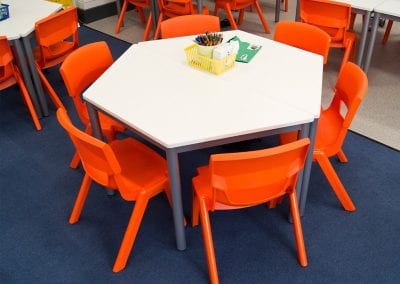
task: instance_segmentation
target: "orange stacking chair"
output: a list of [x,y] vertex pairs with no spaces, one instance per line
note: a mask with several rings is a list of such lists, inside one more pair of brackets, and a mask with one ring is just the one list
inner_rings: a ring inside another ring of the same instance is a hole
[[[107,44],[104,42],[97,42],[82,46],[71,53],[65,60],[60,67],[60,71],[69,95],[72,99],[81,122],[86,126],[85,132],[91,134],[91,128],[88,114],[86,104],[81,98],[81,93],[112,65],[113,59]],[[102,132],[106,137],[108,141],[114,140],[117,132],[122,132],[126,129],[114,120],[104,114],[99,113],[100,127],[101,125]],[[70,168],[77,168],[79,161],[79,157],[76,153],[70,164]]]
[[264,16],[260,6],[258,0],[215,0],[214,16],[218,16],[219,9],[224,9],[233,30],[237,30],[238,28],[232,13],[232,10],[239,10],[238,24],[241,24],[243,22],[245,9],[248,7],[250,8],[255,7],[263,26],[266,33],[270,33],[270,31],[266,20]]
[[108,144],[91,136],[86,133],[81,131],[72,124],[65,109],[59,108],[57,111],[57,117],[63,128],[67,131],[81,158],[85,173],[74,207],[69,220],[70,225],[75,223],[79,220],[92,180],[105,187],[119,191],[123,199],[127,201],[136,201],[120,248],[113,268],[113,272],[118,272],[124,269],[133,246],[144,213],[149,199],[164,191],[168,194],[168,181],[166,161],[158,154],[143,144],[131,138],[127,138],[123,140],[116,140]]
[[[158,0],[159,8],[159,16],[158,20],[155,34],[153,39],[158,39],[160,34],[161,24],[164,18],[171,18],[179,16],[190,15],[198,14],[197,9],[197,5],[193,4],[192,0]],[[203,6],[202,14],[206,15],[210,14],[207,6]],[[182,28],[184,27],[179,27]]]
[[[335,88],[335,93],[332,101],[329,107],[321,112],[320,118],[318,123],[313,158],[317,161],[345,210],[352,211],[356,209],[330,162],[328,158],[337,155],[341,162],[347,162],[348,160],[343,151],[342,146],[351,123],[354,118],[368,87],[368,80],[366,75],[355,63],[347,62],[339,75]],[[347,108],[347,113],[342,116],[341,107],[343,105]]]
[[305,23],[295,22],[280,22],[276,24],[275,31],[274,40],[286,44],[321,55],[324,59],[324,64],[327,63],[330,44],[330,36],[324,31],[314,26]]
[[389,20],[387,26],[387,28],[386,28],[382,42],[383,44],[387,44],[386,43],[388,40],[391,30],[393,24],[393,20]]
[[[329,160],[330,157],[337,155],[340,162],[347,162],[348,160],[343,151],[342,146],[346,136],[349,127],[356,114],[358,108],[368,88],[368,80],[364,72],[356,65],[348,61],[342,69],[335,86],[335,94],[329,107],[321,111],[317,129],[313,157],[315,161],[319,164],[327,179],[345,210],[350,211],[355,211],[355,207],[345,188],[341,182]],[[297,133],[291,132],[280,136],[281,143],[286,143],[297,139]],[[347,111],[344,115],[341,109],[342,105],[346,107]]]
[[300,0],[300,17],[302,22],[314,25],[326,31],[331,37],[331,42],[330,47],[344,49],[344,54],[341,66],[341,69],[349,59],[351,54],[354,58],[354,54],[356,37],[353,32],[347,31],[350,24],[351,10],[351,6],[347,4],[326,0]]
[[30,113],[36,129],[41,130],[42,128],[27,89],[22,79],[19,71],[17,67],[13,63],[13,55],[7,39],[5,36],[0,36],[0,90],[3,90],[18,83],[23,99]]
[[150,1],[151,0],[124,0],[123,6],[122,6],[120,14],[115,31],[118,34],[120,31],[121,26],[123,25],[123,21],[125,14],[127,10],[128,4],[131,4],[135,6],[135,9],[139,14],[142,23],[146,23],[145,31],[144,33],[143,40],[146,41],[149,37],[150,32],[151,30],[152,22],[152,18],[153,16],[150,10],[150,13],[147,22],[144,13],[143,9],[150,9]]
[[36,65],[41,81],[53,102],[57,108],[64,107],[58,96],[44,75],[42,70],[50,68],[62,63],[69,54],[78,47],[78,22],[77,7],[71,7],[67,9],[45,18],[35,23],[35,30],[36,40],[39,47],[34,50]]
[[193,180],[193,203],[192,222],[193,226],[197,225],[200,217],[211,283],[219,283],[218,275],[210,222],[208,212],[216,210],[230,210],[254,206],[288,195],[298,254],[298,259],[302,267],[308,266],[295,188],[298,174],[303,167],[309,144],[309,139],[307,138],[287,144],[263,150],[235,153],[211,155],[209,165],[198,168],[198,175]]
[[185,16],[180,16],[169,19],[161,22],[161,36],[163,39],[168,38],[191,35],[200,34],[207,32],[220,32],[220,22],[218,17],[209,15],[187,15]]

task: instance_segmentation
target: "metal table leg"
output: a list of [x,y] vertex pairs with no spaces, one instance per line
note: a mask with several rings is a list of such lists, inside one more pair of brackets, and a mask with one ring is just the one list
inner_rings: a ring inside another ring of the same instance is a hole
[[32,100],[32,102],[35,108],[37,114],[39,118],[43,116],[39,101],[38,100],[37,94],[35,90],[33,85],[28,67],[26,64],[25,55],[23,48],[21,44],[20,39],[16,39],[12,41],[12,45],[14,46],[16,52],[17,58],[18,63],[25,83]]
[[35,64],[35,60],[34,60],[32,48],[30,43],[29,36],[27,36],[22,38],[25,50],[25,53],[27,57],[29,66],[31,71],[33,82],[35,86],[37,92],[37,96],[39,100],[40,104],[42,108],[42,112],[44,116],[49,116],[48,105],[44,92]]
[[300,215],[303,216],[304,214],[306,201],[308,192],[309,182],[311,171],[312,164],[313,160],[313,155],[315,140],[316,132],[318,123],[318,119],[313,119],[315,120],[311,123],[311,127],[309,132],[310,144],[303,172],[303,174],[301,186],[301,193],[300,191],[299,205]]
[[178,250],[186,250],[186,241],[184,229],[184,220],[182,203],[181,188],[180,176],[179,167],[178,153],[173,149],[168,149],[166,152],[168,167],[169,179],[172,198],[173,214],[175,230],[176,238],[176,242]]
[[297,0],[296,7],[295,21],[300,21],[300,0]]
[[281,2],[280,0],[276,0],[275,15],[275,22],[279,22],[280,18],[280,8]]
[[370,62],[371,60],[374,47],[378,24],[379,23],[380,13],[375,12],[374,15],[374,19],[371,32],[369,44],[368,48],[364,65],[364,72],[367,73],[370,65]]
[[359,66],[361,66],[364,52],[366,43],[366,40],[368,32],[368,28],[370,20],[371,13],[370,11],[366,11],[366,12],[363,16],[363,21],[362,34],[360,40],[359,46],[357,54],[356,63]]
[[[103,140],[102,135],[98,114],[96,110],[90,103],[86,103],[87,108],[90,121],[92,130],[92,135],[98,139]],[[115,195],[115,191],[110,189],[107,189],[107,194],[108,196],[112,196]]]

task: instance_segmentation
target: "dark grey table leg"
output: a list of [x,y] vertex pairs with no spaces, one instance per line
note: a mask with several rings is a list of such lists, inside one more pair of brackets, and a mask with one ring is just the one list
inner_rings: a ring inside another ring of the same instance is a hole
[[296,7],[295,21],[300,21],[300,0],[297,0]]
[[367,73],[370,65],[370,62],[371,60],[374,47],[378,24],[379,23],[380,13],[375,12],[374,15],[374,19],[371,32],[369,44],[368,48],[364,65],[364,72]]
[[275,15],[275,22],[279,22],[280,18],[280,8],[281,2],[280,0],[276,0]]
[[[92,135],[98,139],[102,140],[102,131],[101,131],[99,119],[97,111],[90,103],[86,103],[87,108],[92,130]],[[115,195],[115,191],[110,189],[106,189],[107,193],[108,196],[112,196]]]
[[25,49],[25,53],[27,57],[29,66],[31,71],[32,78],[36,89],[38,98],[41,106],[42,108],[42,112],[44,116],[49,116],[48,105],[42,86],[35,64],[35,60],[34,60],[32,48],[30,43],[29,36],[27,36],[22,38],[23,44]]
[[184,229],[184,221],[182,201],[181,190],[181,185],[179,167],[178,153],[173,149],[167,149],[166,154],[168,166],[169,179],[172,198],[172,206],[176,238],[176,242],[178,250],[186,250],[186,241]]
[[202,14],[203,6],[202,0],[197,0],[197,6],[198,14]]
[[[300,203],[300,199],[302,190],[303,178],[305,170],[304,168],[299,174],[296,186],[296,193],[298,202]],[[307,124],[303,125],[300,131],[299,137],[300,139],[309,137],[310,135],[310,124]]]
[[14,46],[16,52],[18,64],[23,77],[23,79],[30,95],[37,114],[39,118],[43,116],[39,101],[31,79],[30,73],[26,64],[25,55],[23,48],[19,39],[16,39],[12,41],[12,45]]
[[155,33],[159,16],[159,10],[157,0],[151,0],[150,3],[150,9],[153,16],[152,15],[153,32],[152,38],[154,37],[154,33]]
[[362,32],[361,36],[358,50],[357,54],[356,63],[358,66],[361,66],[365,48],[368,31],[368,29],[371,13],[370,11],[366,11],[366,12],[363,16],[363,23]]
[[120,15],[121,11],[121,4],[119,0],[116,0],[115,3],[116,3],[116,7],[118,16]]
[[310,130],[309,132],[310,144],[307,157],[305,163],[303,174],[299,203],[300,216],[304,215],[306,201],[308,192],[310,175],[311,174],[311,170],[313,159],[313,155],[315,140],[316,132],[318,123],[318,119],[314,119],[314,120],[311,124]]

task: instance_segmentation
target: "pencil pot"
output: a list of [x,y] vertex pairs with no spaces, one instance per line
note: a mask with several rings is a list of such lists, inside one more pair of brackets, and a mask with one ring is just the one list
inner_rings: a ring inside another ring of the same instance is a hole
[[197,48],[198,54],[202,55],[208,58],[212,58],[213,54],[213,50],[219,46],[219,45],[210,46],[206,46],[197,44]]

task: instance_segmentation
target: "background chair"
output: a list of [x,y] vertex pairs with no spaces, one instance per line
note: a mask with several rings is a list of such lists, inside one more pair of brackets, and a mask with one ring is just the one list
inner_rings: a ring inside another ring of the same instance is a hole
[[125,268],[129,256],[132,248],[144,213],[149,199],[163,191],[168,190],[168,182],[166,161],[155,152],[143,144],[133,139],[129,138],[122,140],[116,140],[108,144],[93,137],[77,129],[71,122],[65,109],[59,108],[57,111],[57,117],[63,128],[67,131],[81,158],[85,173],[74,207],[69,220],[70,225],[78,221],[86,199],[92,180],[103,186],[112,189],[118,190],[125,201],[136,201],[120,248],[113,268],[113,272],[118,272]]
[[351,6],[347,4],[326,0],[300,0],[300,15],[301,21],[319,27],[328,33],[331,37],[330,47],[344,49],[344,55],[342,60],[341,69],[348,60],[349,60],[350,56],[354,57],[355,44],[356,38],[355,34],[347,30],[350,24],[351,10]]
[[[97,42],[82,46],[70,54],[61,65],[60,72],[69,95],[72,99],[78,115],[81,121],[86,127],[85,133],[91,134],[91,128],[88,114],[86,104],[81,98],[81,93],[112,65],[113,59],[110,51],[106,42]],[[99,114],[100,125],[103,133],[106,137],[108,141],[114,140],[117,132],[122,132],[126,129],[114,120],[104,114],[100,113]],[[79,162],[79,157],[76,153],[70,164],[70,168],[76,168]]]
[[198,168],[198,175],[193,180],[194,195],[193,200],[192,225],[197,226],[200,216],[211,284],[219,282],[209,216],[207,212],[217,210],[230,210],[258,205],[288,194],[289,198],[291,215],[292,216],[299,261],[303,267],[307,266],[307,259],[295,189],[298,173],[303,167],[309,144],[309,139],[302,139],[289,144],[263,150],[235,153],[211,155],[209,166]]
[[27,89],[22,79],[18,69],[13,63],[13,55],[7,39],[5,36],[0,36],[0,90],[3,90],[13,85],[18,84],[24,101],[29,111],[35,126],[36,130],[41,130],[42,128]]
[[387,44],[386,43],[388,40],[390,33],[393,23],[393,20],[389,20],[386,28],[382,42],[383,44]]
[[280,22],[276,24],[275,29],[274,40],[286,44],[321,55],[324,59],[324,64],[327,63],[330,44],[330,36],[324,31],[314,26],[305,23],[295,22]]
[[168,38],[191,35],[200,34],[207,32],[220,32],[220,22],[218,17],[209,15],[187,15],[185,16],[180,16],[169,19],[161,22],[161,38]]
[[270,31],[266,20],[264,16],[260,6],[258,0],[215,0],[214,15],[218,16],[219,9],[224,9],[233,30],[237,30],[238,28],[232,13],[232,10],[239,10],[238,24],[241,24],[243,22],[245,9],[249,7],[250,8],[255,7],[262,24],[266,33],[270,33]]
[[150,0],[124,0],[118,20],[117,25],[115,31],[118,34],[120,31],[120,29],[123,24],[124,17],[129,3],[135,6],[135,9],[139,14],[142,23],[146,23],[143,39],[144,41],[148,40],[151,29],[152,23],[152,18],[153,16],[150,10],[150,13],[147,22],[146,21],[143,9],[150,9],[150,2]]
[[[158,20],[155,34],[153,39],[158,39],[160,35],[161,24],[164,20],[164,18],[172,18],[180,16],[189,15],[193,15],[197,14],[197,5],[193,4],[192,0],[158,0],[159,10],[160,11]],[[203,6],[202,15],[208,15],[209,11],[207,6]],[[185,27],[178,27],[181,28],[187,28]]]
[[41,81],[53,102],[57,108],[64,107],[58,96],[44,75],[42,70],[50,68],[62,63],[69,54],[78,47],[78,22],[77,7],[71,7],[67,9],[45,18],[35,23],[35,33],[38,46],[34,51],[36,67]]
[[[361,102],[367,91],[368,85],[368,80],[365,73],[356,65],[350,62],[347,62],[340,73],[335,86],[335,93],[331,103],[328,108],[322,110],[319,118],[314,149],[313,158],[319,165],[335,193],[345,210],[350,211],[355,211],[355,207],[345,188],[341,182],[329,160],[330,157],[337,155],[339,161],[343,163],[349,161],[342,150],[342,146],[352,121],[354,118]],[[287,143],[297,139],[297,133],[280,134],[280,139],[281,143]],[[343,113],[343,106],[347,109],[346,113]]]

